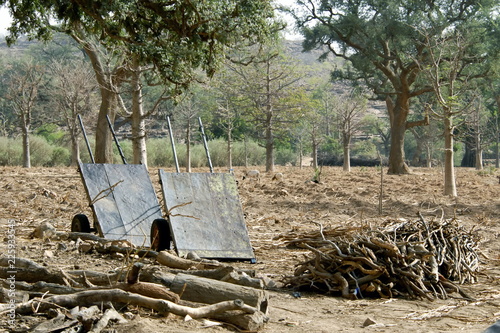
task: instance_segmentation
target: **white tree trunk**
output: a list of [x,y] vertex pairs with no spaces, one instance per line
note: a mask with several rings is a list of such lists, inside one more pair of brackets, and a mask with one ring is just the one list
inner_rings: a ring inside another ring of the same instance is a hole
[[31,168],[30,148],[29,129],[28,127],[23,127],[22,131],[23,131],[22,137],[23,139],[23,167],[26,168]]
[[147,160],[146,135],[142,93],[142,87],[140,79],[141,74],[137,59],[134,58],[132,72],[132,114],[131,119],[132,135],[133,157],[133,164],[142,164],[148,167]]
[[190,119],[188,119],[187,127],[186,132],[186,172],[190,173],[191,171],[191,149],[190,151],[191,145],[191,141],[190,136],[191,138],[190,123]]
[[350,159],[350,147],[349,142],[347,142],[343,144],[343,171],[348,172],[352,171],[351,170]]
[[445,169],[444,174],[444,194],[456,197],[457,195],[454,168],[454,163],[453,159],[454,155],[453,148],[453,118],[450,112],[446,112],[447,114],[444,118],[445,157],[444,162]]
[[230,128],[228,131],[227,147],[228,159],[228,168],[230,172],[233,168],[232,161],[232,132]]

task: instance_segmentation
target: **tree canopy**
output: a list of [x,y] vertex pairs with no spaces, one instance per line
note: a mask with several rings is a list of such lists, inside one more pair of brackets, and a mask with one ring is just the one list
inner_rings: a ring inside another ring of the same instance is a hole
[[93,2],[78,0],[61,1],[47,0],[0,0],[0,5],[7,5],[14,21],[9,29],[8,43],[13,43],[22,34],[28,34],[32,39],[49,39],[54,31],[73,32],[81,29],[88,35],[95,36],[110,46],[120,46],[138,57],[141,63],[153,64],[166,82],[184,85],[192,80],[194,70],[201,68],[210,75],[217,69],[225,55],[228,47],[263,41],[283,27],[274,18],[274,12],[270,0],[249,0],[173,1],[130,0]]
[[410,99],[433,90],[422,77],[420,65],[427,62],[429,53],[421,31],[425,30],[429,35],[438,36],[447,30],[456,28],[465,23],[473,21],[486,21],[495,5],[496,1],[488,0],[405,1],[401,0],[358,0],[350,1],[332,0],[328,1],[310,0],[296,0],[300,7],[295,13],[296,21],[305,39],[303,44],[305,51],[320,47],[326,47],[325,57],[328,52],[348,60],[351,66],[347,69],[334,71],[334,76],[361,81],[370,87],[377,96],[386,100],[391,126],[391,148],[389,160],[389,173],[407,173],[408,168],[404,160],[404,134],[406,129],[419,125],[426,124],[425,120],[413,122],[407,121],[410,110]]

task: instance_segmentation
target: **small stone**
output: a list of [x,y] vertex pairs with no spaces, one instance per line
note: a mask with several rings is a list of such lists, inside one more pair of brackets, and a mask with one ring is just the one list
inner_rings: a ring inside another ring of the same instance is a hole
[[117,259],[123,259],[125,257],[124,254],[120,253],[113,253],[111,256],[112,258]]
[[67,245],[63,243],[58,243],[57,245],[57,249],[61,251],[66,251],[67,249]]
[[362,326],[363,327],[367,327],[373,325],[377,324],[376,323],[375,321],[370,318],[367,318],[364,322]]
[[129,312],[125,312],[123,315],[124,318],[128,320],[130,320],[134,319],[135,315],[133,313]]
[[54,236],[56,235],[56,229],[50,223],[46,222],[45,222],[40,225],[36,227],[32,234],[33,237],[43,239],[49,239]]
[[93,250],[93,245],[85,242],[83,242],[79,244],[78,249],[79,252],[87,253]]
[[53,251],[49,250],[45,250],[43,254],[44,257],[47,258],[53,258],[54,254],[53,255]]

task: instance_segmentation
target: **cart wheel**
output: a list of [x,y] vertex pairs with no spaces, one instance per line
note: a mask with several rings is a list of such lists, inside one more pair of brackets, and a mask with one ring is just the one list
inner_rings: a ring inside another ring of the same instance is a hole
[[91,231],[90,223],[86,215],[84,214],[79,214],[75,215],[72,221],[71,227],[71,231],[74,232],[79,232],[90,233]]
[[155,219],[152,224],[151,229],[150,239],[151,243],[151,248],[156,251],[170,250],[171,235],[168,221],[165,219]]

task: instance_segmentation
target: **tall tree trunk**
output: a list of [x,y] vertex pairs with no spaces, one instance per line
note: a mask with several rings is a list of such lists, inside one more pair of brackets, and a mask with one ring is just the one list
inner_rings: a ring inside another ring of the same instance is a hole
[[111,123],[114,123],[116,112],[116,95],[112,92],[105,89],[101,88],[101,105],[99,110],[95,133],[95,151],[94,155],[96,163],[113,163],[113,138],[107,122],[106,116],[108,116]]
[[146,135],[146,129],[144,116],[143,103],[142,89],[140,77],[141,76],[140,67],[137,59],[133,59],[133,63],[131,84],[132,90],[132,108],[131,123],[132,135],[133,157],[133,164],[142,164],[148,167],[147,160]]
[[232,161],[232,131],[230,127],[228,130],[227,146],[228,160],[228,168],[230,172],[233,168]]
[[430,168],[432,167],[432,152],[431,147],[428,143],[427,148],[427,167]]
[[266,130],[266,172],[274,172],[274,142],[273,138],[272,129],[268,127]]
[[302,169],[303,165],[302,167],[303,161],[303,147],[302,140],[299,140],[299,168]]
[[316,140],[313,140],[312,149],[312,163],[313,169],[317,169],[318,167],[318,144]]
[[23,167],[26,168],[31,168],[30,147],[29,130],[29,126],[23,126],[22,128],[23,154]]
[[475,153],[475,169],[477,170],[481,170],[483,169],[482,150],[481,135],[479,121],[476,127],[474,135]]
[[101,100],[95,132],[95,151],[94,155],[96,163],[113,163],[113,138],[107,122],[106,116],[109,116],[111,122],[113,123],[115,119],[116,109],[116,94],[111,73],[108,73],[101,61],[98,50],[96,45],[73,33],[72,36],[83,48],[90,60],[100,88]]
[[77,166],[79,161],[80,161],[80,156],[79,141],[77,135],[72,133],[71,136],[72,158],[71,156],[71,166]]
[[478,147],[476,151],[476,159],[475,163],[476,167],[475,166],[476,170],[483,170],[483,160],[482,148],[480,147]]
[[274,172],[274,149],[273,120],[273,110],[271,92],[270,66],[270,62],[267,62],[267,69],[266,92],[266,146],[266,172]]
[[389,115],[391,126],[391,144],[388,164],[388,174],[407,174],[410,172],[409,168],[405,162],[404,144],[404,140],[406,129],[407,118],[409,111],[409,97],[404,95],[402,93],[397,96],[395,105],[389,97],[386,99],[386,103]]
[[[499,147],[500,143],[499,144],[500,138],[500,133],[496,133],[495,146],[495,166],[496,168],[500,168],[500,151]],[[495,96],[495,98],[497,106],[497,112],[500,113],[500,95]],[[498,114],[496,117],[496,122],[498,125]]]
[[187,121],[186,138],[186,172],[190,173],[191,171],[191,130],[190,119],[189,117]]
[[344,135],[343,138],[343,171],[348,172],[352,171],[351,170],[350,159],[350,137],[349,137],[346,135]]
[[450,111],[445,112],[446,116],[444,118],[444,143],[445,155],[444,164],[445,168],[444,175],[444,194],[456,197],[457,193],[455,179],[454,167],[454,163],[453,156],[454,158],[453,145],[453,118]]

